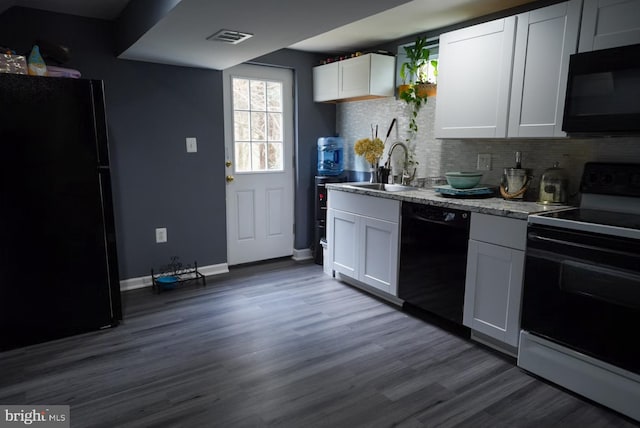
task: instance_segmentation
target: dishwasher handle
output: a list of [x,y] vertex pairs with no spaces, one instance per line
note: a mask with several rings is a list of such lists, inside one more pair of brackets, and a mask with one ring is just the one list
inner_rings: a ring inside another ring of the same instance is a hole
[[469,212],[432,206],[417,204],[408,204],[408,206],[404,207],[402,215],[404,220],[413,220],[419,222],[425,222],[437,224],[449,227],[469,229],[470,220],[470,216]]

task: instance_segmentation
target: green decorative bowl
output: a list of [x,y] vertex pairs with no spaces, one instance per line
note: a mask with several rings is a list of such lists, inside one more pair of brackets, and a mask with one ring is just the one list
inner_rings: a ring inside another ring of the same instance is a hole
[[469,172],[449,172],[444,174],[448,183],[452,188],[461,189],[469,189],[475,187],[479,183],[481,179],[483,174],[475,171]]

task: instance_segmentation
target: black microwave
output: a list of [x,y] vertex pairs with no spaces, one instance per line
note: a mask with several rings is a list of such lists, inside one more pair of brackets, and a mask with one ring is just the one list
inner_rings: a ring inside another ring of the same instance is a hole
[[570,57],[568,80],[562,130],[569,134],[636,135],[640,135],[640,44],[575,54]]

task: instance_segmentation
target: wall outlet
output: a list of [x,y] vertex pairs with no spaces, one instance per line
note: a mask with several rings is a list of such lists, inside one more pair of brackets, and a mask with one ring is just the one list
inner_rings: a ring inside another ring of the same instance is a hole
[[156,243],[163,243],[167,242],[167,228],[156,228],[155,231],[156,239]]
[[486,171],[490,171],[491,169],[491,154],[478,154],[477,159],[477,170]]
[[193,153],[197,152],[197,139],[193,137],[187,137],[186,140],[186,149],[188,153]]

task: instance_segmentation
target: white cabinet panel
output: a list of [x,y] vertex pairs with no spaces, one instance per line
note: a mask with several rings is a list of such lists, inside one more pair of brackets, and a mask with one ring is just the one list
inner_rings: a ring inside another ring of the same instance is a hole
[[371,56],[367,55],[339,62],[340,66],[338,98],[348,98],[361,96],[369,93],[370,80],[371,74]]
[[515,30],[515,16],[494,21],[443,34],[440,38],[439,58],[438,99],[436,106],[435,138],[450,138],[483,137],[487,138],[506,137],[512,56]]
[[443,138],[565,137],[561,129],[568,72],[569,56],[576,52],[580,20],[582,0],[571,0],[510,17],[443,34],[440,39],[438,97],[436,108],[436,137]]
[[358,269],[358,248],[357,241],[359,233],[359,217],[350,213],[334,210],[329,210],[327,219],[329,227],[328,241],[330,244],[329,256],[333,263],[333,270],[349,276],[357,277]]
[[515,249],[525,250],[526,242],[527,222],[523,220],[479,213],[472,213],[470,228],[470,239],[491,243]]
[[496,245],[470,240],[469,245],[468,261],[465,293],[464,324],[472,329],[512,346],[517,346],[518,342],[521,298],[524,260],[524,252]]
[[400,201],[331,190],[328,197],[329,205],[327,223],[327,254],[332,270],[357,281],[397,297],[400,205]]
[[348,212],[362,216],[366,216],[397,223],[400,215],[400,201],[391,199],[374,197],[365,195],[339,191],[330,191],[330,196],[328,199],[329,208]]
[[334,100],[338,98],[338,85],[339,71],[338,63],[333,63],[313,68],[313,85],[314,101],[318,102]]
[[526,243],[527,221],[477,213],[472,213],[468,251],[463,318],[463,324],[476,331],[507,345],[514,347],[518,346],[521,299],[524,268],[524,251]]
[[398,232],[398,224],[366,217],[362,217],[360,229],[363,248],[360,252],[360,274],[358,279],[367,284],[393,295],[397,295],[397,272],[399,245]]
[[521,14],[517,16],[517,27],[513,66],[513,79],[510,104],[508,137],[561,137],[567,135],[561,130],[564,110],[564,103],[567,83],[569,59],[570,55],[576,52],[580,18],[581,0],[573,0]]
[[395,86],[395,57],[386,55],[374,54],[369,54],[315,67],[313,68],[314,85],[314,102],[348,99],[383,97],[389,97],[394,95]]
[[636,44],[640,43],[640,0],[585,0],[580,33],[579,52],[585,52],[596,50]]

